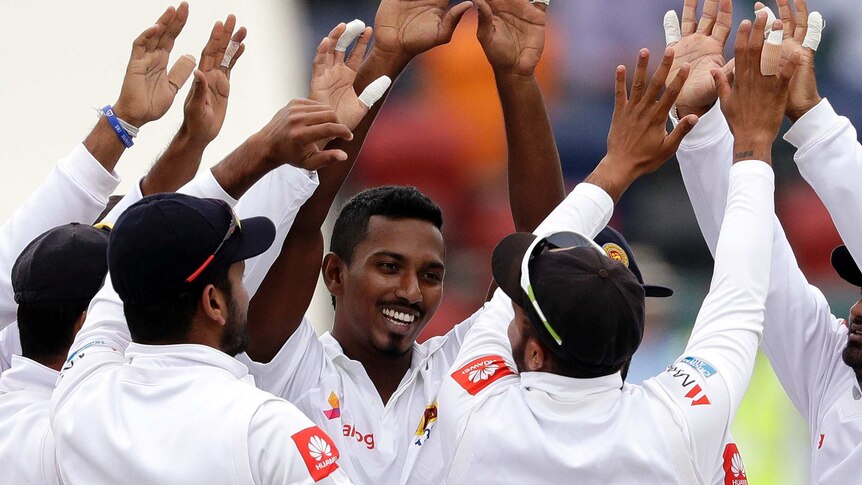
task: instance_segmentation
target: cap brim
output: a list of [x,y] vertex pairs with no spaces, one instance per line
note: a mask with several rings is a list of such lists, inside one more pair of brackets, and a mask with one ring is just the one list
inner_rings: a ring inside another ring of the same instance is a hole
[[670,288],[662,286],[654,285],[650,285],[644,284],[642,286],[644,290],[646,297],[661,298],[669,297],[674,294],[674,290]]
[[275,238],[275,226],[267,217],[254,217],[253,218],[241,219],[240,224],[241,230],[237,232],[233,239],[237,239],[237,247],[233,252],[231,258],[231,262],[237,262],[252,258],[261,254],[271,247]]
[[855,286],[862,287],[862,274],[852,256],[846,246],[842,245],[835,248],[831,254],[831,262],[833,267],[842,279]]
[[520,284],[521,263],[525,253],[531,244],[536,238],[535,234],[525,233],[513,233],[503,239],[494,249],[492,257],[492,274],[498,287],[515,302],[520,304],[522,300],[522,292]]

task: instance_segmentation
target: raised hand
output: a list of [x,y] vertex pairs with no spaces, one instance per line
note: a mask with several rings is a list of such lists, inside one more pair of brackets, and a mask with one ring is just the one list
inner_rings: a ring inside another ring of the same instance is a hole
[[[771,164],[771,149],[782,122],[787,104],[790,81],[800,62],[800,52],[794,52],[786,63],[778,76],[766,76],[761,73],[761,61],[767,17],[764,12],[759,12],[753,25],[750,21],[744,20],[739,27],[735,47],[736,71],[732,89],[726,76],[719,68],[712,71],[718,90],[722,109],[731,131],[734,135],[734,162],[745,160],[760,160]],[[776,21],[772,30],[781,30],[783,26],[781,21]]]
[[[782,46],[782,65],[788,61],[795,52],[800,52],[800,64],[790,83],[786,114],[790,120],[794,122],[818,104],[822,100],[817,88],[814,57],[820,41],[820,35],[824,25],[822,16],[816,12],[809,14],[806,0],[794,0],[795,14],[789,0],[777,0],[780,18],[784,26],[784,38]],[[757,2],[754,10],[760,10],[766,7],[762,2]]]
[[[202,52],[198,69],[194,73],[194,82],[185,102],[183,127],[192,141],[203,144],[208,144],[218,135],[225,119],[230,88],[230,72],[245,50],[244,40],[247,34],[245,27],[240,27],[235,33],[236,21],[235,15],[229,15],[224,22],[216,21],[209,39]],[[236,49],[232,56],[226,59],[225,54],[232,42],[235,46],[230,49]],[[224,60],[229,61],[223,66]]]
[[[349,26],[343,23],[335,27],[319,45],[313,63],[309,99],[331,106],[336,112],[339,122],[347,126],[351,129],[355,128],[367,113],[372,105],[380,98],[391,83],[388,77],[384,76],[371,83],[360,96],[354,89],[354,83],[358,70],[362,63],[366,49],[372,33],[372,28],[365,28],[361,21],[355,20]],[[358,42],[347,59],[344,49],[352,43],[358,33]]]
[[375,50],[397,59],[404,63],[408,62],[414,57],[439,45],[449,43],[457,25],[466,11],[472,7],[472,1],[462,2],[450,8],[448,0],[382,0],[375,19]]
[[543,52],[545,39],[546,6],[542,4],[532,4],[524,0],[476,0],[479,14],[477,37],[492,68],[497,72],[512,73],[527,76],[532,76]]
[[586,181],[602,187],[616,202],[634,180],[661,167],[676,151],[684,137],[697,123],[698,117],[692,114],[685,116],[669,135],[666,129],[667,113],[676,101],[688,78],[691,67],[687,63],[679,67],[673,80],[669,82],[663,94],[659,98],[659,94],[665,85],[674,60],[674,48],[667,48],[662,61],[648,85],[646,79],[650,54],[647,49],[642,49],[639,54],[630,94],[626,90],[626,68],[620,65],[616,71],[615,96],[615,107],[608,138],[608,153]]
[[[725,68],[724,48],[732,27],[732,0],[705,0],[701,20],[697,22],[696,13],[699,0],[685,0],[681,27],[674,11],[668,12],[665,18],[665,27],[668,46],[674,47],[675,57],[670,73],[671,80],[686,63],[692,67],[689,78],[678,98],[676,104],[679,118],[692,114],[700,116],[706,113],[715,102],[717,98],[714,80],[710,73],[712,69]],[[726,73],[732,69],[732,64],[727,66]]]
[[183,2],[176,8],[170,7],[164,12],[155,25],[147,29],[134,41],[131,55],[119,97],[114,105],[114,111],[117,116],[135,126],[139,127],[164,115],[172,104],[176,94],[191,73],[191,69],[181,73],[176,69],[180,64],[176,63],[169,74],[167,70],[169,58],[175,40],[182,30],[188,17],[188,4]]
[[353,136],[349,127],[339,123],[335,110],[326,104],[306,99],[295,99],[277,113],[273,118],[256,136],[265,148],[264,158],[274,165],[288,164],[308,170],[317,170],[333,163],[347,159],[347,154],[340,149],[324,150],[319,149],[321,141],[337,138],[351,140]]

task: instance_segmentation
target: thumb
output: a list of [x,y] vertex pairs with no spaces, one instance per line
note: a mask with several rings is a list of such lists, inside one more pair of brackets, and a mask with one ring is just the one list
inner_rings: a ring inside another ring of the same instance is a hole
[[449,42],[454,34],[455,29],[463,16],[473,5],[473,1],[465,1],[454,6],[448,11],[442,20],[441,27],[445,36],[445,42]]
[[699,120],[700,119],[694,114],[683,117],[671,133],[665,138],[665,144],[669,151],[676,152],[679,146],[687,134],[691,132]]
[[196,69],[193,73],[194,79],[188,98],[187,104],[200,104],[205,102],[205,94],[208,88],[208,83],[202,71]]
[[729,85],[732,85],[735,77],[735,57],[729,61],[727,63],[721,70],[727,80]]
[[174,92],[179,91],[183,86],[190,76],[196,65],[195,57],[189,54],[185,54],[176,61],[168,73],[168,82],[175,88]]
[[718,96],[723,106],[729,106],[731,90],[728,80],[724,73],[718,69],[713,69],[711,73],[715,82]]
[[391,85],[392,81],[389,77],[384,75],[374,81],[367,86],[363,92],[359,95],[358,99],[366,108],[370,109],[376,102],[380,100]]

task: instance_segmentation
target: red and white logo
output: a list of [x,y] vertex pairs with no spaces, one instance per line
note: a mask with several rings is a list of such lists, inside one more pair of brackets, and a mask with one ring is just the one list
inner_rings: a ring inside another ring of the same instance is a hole
[[697,382],[697,378],[683,366],[672,365],[668,367],[667,372],[680,383],[683,389],[687,391],[684,397],[691,400],[691,406],[711,405],[711,402],[706,393]]
[[338,469],[337,461],[339,457],[339,452],[335,445],[327,434],[318,427],[314,426],[303,430],[295,434],[291,437],[295,443],[299,452],[303,459],[306,465],[310,475],[315,482],[322,480]]
[[725,474],[724,485],[748,485],[748,482],[743,461],[740,453],[735,443],[730,443],[726,445],[723,455],[723,467]]
[[472,361],[456,371],[450,376],[471,395],[476,395],[491,384],[503,377],[515,374],[501,356],[492,355],[479,358]]

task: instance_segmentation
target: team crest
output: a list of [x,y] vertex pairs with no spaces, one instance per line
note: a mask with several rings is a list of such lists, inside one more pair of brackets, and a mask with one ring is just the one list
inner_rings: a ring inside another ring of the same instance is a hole
[[627,254],[619,245],[612,243],[605,243],[602,247],[606,253],[610,258],[615,260],[623,264],[628,268],[629,266],[629,258]]
[[428,407],[426,407],[419,425],[415,433],[415,439],[414,444],[421,447],[430,436],[431,430],[437,421],[438,412],[437,405],[436,401]]

